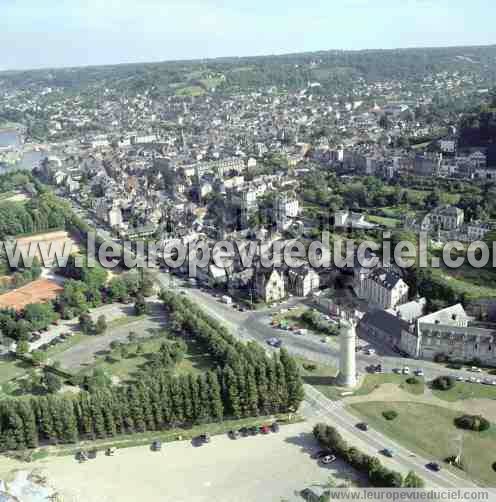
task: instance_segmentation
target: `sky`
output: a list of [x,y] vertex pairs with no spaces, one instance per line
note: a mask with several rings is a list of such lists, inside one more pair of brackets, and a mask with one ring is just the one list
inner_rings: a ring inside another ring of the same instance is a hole
[[335,49],[358,49],[466,45],[486,45],[496,43],[496,0],[254,0],[241,2],[236,0],[0,0],[0,70],[108,64],[269,54]]

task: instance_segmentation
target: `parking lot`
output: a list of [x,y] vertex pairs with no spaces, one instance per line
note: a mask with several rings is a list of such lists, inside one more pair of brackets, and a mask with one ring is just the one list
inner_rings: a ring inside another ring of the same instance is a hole
[[281,427],[280,432],[241,438],[234,440],[225,435],[212,437],[211,442],[197,447],[186,441],[164,444],[161,451],[151,451],[150,447],[139,447],[119,450],[111,457],[100,454],[94,459],[79,464],[73,457],[57,457],[35,463],[47,471],[49,482],[57,488],[65,500],[92,502],[136,501],[211,502],[227,502],[302,501],[299,492],[307,486],[326,483],[332,475],[339,483],[352,474],[347,466],[339,461],[323,466],[311,457],[318,449],[311,433],[311,423],[300,423]]

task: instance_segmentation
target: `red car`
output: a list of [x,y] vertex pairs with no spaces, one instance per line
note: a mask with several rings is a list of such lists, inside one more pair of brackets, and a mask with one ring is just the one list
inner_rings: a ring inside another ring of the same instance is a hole
[[270,431],[269,427],[266,425],[264,425],[260,427],[260,430],[262,434],[268,434]]

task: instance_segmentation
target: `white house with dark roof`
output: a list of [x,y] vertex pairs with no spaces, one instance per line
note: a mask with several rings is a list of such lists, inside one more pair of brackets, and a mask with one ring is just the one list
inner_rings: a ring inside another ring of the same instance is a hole
[[379,306],[385,310],[394,308],[399,305],[407,302],[408,298],[409,287],[396,272],[382,267],[378,267],[370,271],[370,273],[360,275],[354,286],[354,289],[358,297],[369,302],[374,305]]

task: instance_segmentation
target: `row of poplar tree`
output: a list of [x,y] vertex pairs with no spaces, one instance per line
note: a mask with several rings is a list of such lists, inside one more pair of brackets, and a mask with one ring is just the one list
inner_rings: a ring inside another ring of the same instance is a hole
[[165,309],[170,313],[171,325],[177,335],[195,337],[217,362],[217,369],[200,375],[174,376],[168,365],[144,373],[138,382],[125,386],[102,387],[90,392],[82,391],[77,394],[43,396],[0,401],[0,451],[37,447],[41,443],[71,443],[81,439],[102,438],[122,434],[158,430],[198,423],[217,422],[226,417],[235,418],[270,414],[296,410],[304,395],[296,362],[282,349],[279,355],[268,357],[263,349],[255,343],[244,344],[236,340],[225,328],[187,300],[168,291],[161,294]]

